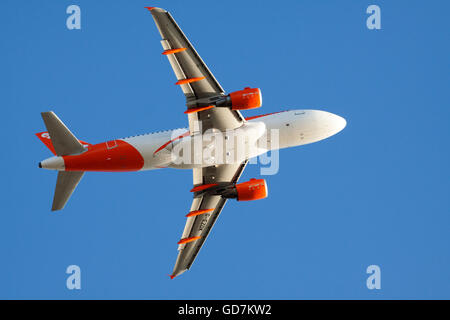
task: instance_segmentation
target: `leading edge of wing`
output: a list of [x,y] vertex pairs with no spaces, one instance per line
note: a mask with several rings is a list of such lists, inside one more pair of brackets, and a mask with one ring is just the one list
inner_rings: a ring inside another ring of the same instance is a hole
[[[213,96],[225,93],[223,89],[184,33],[169,12],[161,8],[153,7],[147,7],[151,13],[162,39],[161,43],[164,50],[163,54],[167,56],[175,74],[178,80],[176,84],[180,85],[188,100],[191,99],[197,99],[206,96]],[[193,93],[194,97],[191,96]]]

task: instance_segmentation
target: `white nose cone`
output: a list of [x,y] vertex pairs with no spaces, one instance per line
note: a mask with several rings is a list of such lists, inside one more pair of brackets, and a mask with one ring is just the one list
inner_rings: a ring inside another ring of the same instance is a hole
[[323,111],[315,111],[315,113],[317,124],[320,129],[320,131],[328,137],[336,134],[345,128],[346,124],[347,124],[345,119],[335,114],[329,112]]
[[347,123],[345,119],[344,118],[334,114],[329,113],[331,115],[329,120],[330,124],[329,125],[330,127],[334,133],[335,134],[341,131],[345,128]]
[[39,163],[39,167],[42,168],[56,170],[64,170],[65,168],[65,166],[64,161],[62,157],[56,157],[56,156],[47,159]]

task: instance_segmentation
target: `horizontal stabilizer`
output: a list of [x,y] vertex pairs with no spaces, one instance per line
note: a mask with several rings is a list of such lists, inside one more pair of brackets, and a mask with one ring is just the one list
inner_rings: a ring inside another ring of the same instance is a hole
[[58,173],[57,180],[52,207],[52,211],[63,209],[73,192],[83,176],[84,172],[80,172],[60,171]]

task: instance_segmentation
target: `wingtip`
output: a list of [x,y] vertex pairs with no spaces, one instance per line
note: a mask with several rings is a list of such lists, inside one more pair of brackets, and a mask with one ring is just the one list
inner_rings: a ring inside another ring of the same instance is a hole
[[179,276],[189,269],[185,268],[187,269],[183,269],[183,267],[180,271],[180,268],[176,267],[175,268],[172,273],[168,276],[172,279]]
[[150,12],[154,10],[158,12],[165,12],[167,11],[163,9],[158,7],[153,7],[147,6],[149,7],[144,7],[147,8]]

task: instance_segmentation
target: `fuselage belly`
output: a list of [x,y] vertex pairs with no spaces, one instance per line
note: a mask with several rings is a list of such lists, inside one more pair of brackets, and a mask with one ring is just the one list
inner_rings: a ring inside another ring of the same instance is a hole
[[215,131],[205,132],[201,135],[190,135],[189,130],[184,128],[134,136],[110,141],[88,146],[86,151],[76,155],[49,158],[41,162],[42,168],[55,169],[61,171],[132,171],[149,170],[168,167],[172,168],[189,169],[227,163],[234,163],[258,156],[268,151],[307,144],[324,139],[342,130],[346,124],[345,119],[332,113],[316,110],[293,110],[252,117],[239,128],[225,132]]

